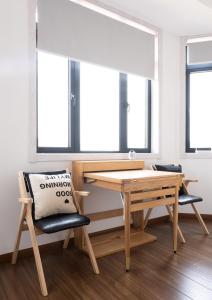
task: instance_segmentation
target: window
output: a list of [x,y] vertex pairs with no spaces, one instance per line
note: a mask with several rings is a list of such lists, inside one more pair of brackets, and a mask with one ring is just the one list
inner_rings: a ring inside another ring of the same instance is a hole
[[37,82],[38,88],[38,132],[38,147],[41,148],[50,147],[54,148],[59,147],[68,147],[68,129],[69,131],[68,122],[68,74],[68,59],[58,56],[38,51],[38,78]]
[[80,151],[119,151],[119,72],[85,63],[81,63],[80,66]]
[[37,84],[38,126],[37,133],[38,137],[37,148],[38,153],[58,153],[101,152],[119,152],[123,153],[133,149],[137,152],[151,152],[151,82],[144,78],[137,76],[124,74],[114,70],[88,63],[72,61],[67,58],[47,53],[48,52],[38,51],[37,59],[38,59]]
[[[141,77],[132,75],[128,75],[127,82],[128,85],[127,90],[128,113],[127,132],[127,144],[128,148],[136,148],[140,149],[145,148],[148,143],[148,118],[145,117],[148,115],[148,92],[150,91],[147,80]],[[140,132],[143,134],[138,134]]]
[[197,150],[211,150],[212,146],[212,138],[208,135],[208,131],[212,129],[212,120],[211,116],[212,104],[212,65],[187,65],[186,76],[186,137],[186,152],[194,152]]

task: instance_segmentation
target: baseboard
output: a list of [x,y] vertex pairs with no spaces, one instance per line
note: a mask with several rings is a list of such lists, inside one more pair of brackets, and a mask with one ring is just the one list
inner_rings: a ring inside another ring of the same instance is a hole
[[[40,251],[41,255],[43,253],[55,253],[59,251],[62,251],[63,249],[62,247],[63,241],[57,241],[55,242],[54,242],[42,245],[39,246]],[[169,220],[168,214],[164,216],[158,217],[151,219],[148,221],[148,225],[156,224],[161,223],[168,222]],[[32,248],[26,248],[28,249],[23,249],[19,251],[18,257],[21,258],[26,257],[33,256],[33,252]],[[11,253],[7,253],[2,255],[0,255],[0,263],[11,262],[12,255],[12,251]],[[91,234],[91,236],[95,235],[99,235],[103,233],[114,231],[123,228],[123,226],[119,226],[121,227],[116,227],[114,228],[101,231],[97,232]]]
[[[59,248],[60,250],[62,249],[62,245],[63,241],[57,241],[55,242],[49,243],[42,245],[39,246],[39,249],[41,253],[58,253]],[[28,257],[33,255],[33,249],[31,248],[26,248],[28,249],[23,249],[19,250],[18,256],[19,258]],[[8,253],[5,254],[1,255],[0,256],[0,263],[7,262],[11,262],[12,256],[12,252]]]
[[150,219],[149,218],[148,225],[156,224],[160,223],[169,222],[169,215],[165,215],[163,216],[154,218]]
[[[179,219],[191,219],[196,218],[196,215],[193,213],[179,213]],[[212,214],[201,214],[202,218],[207,221],[212,221]]]

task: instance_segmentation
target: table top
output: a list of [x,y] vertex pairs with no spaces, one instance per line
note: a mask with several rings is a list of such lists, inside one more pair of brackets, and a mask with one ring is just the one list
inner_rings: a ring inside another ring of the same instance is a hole
[[124,171],[117,171],[97,172],[92,172],[84,173],[84,177],[86,178],[103,181],[118,183],[123,184],[121,183],[130,182],[137,182],[135,181],[141,182],[149,180],[151,180],[163,178],[180,178],[184,177],[183,173],[167,172],[162,171],[144,170],[128,170]]

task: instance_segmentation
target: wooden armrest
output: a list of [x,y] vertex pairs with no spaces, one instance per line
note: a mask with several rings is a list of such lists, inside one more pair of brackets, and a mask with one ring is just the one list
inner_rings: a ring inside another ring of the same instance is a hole
[[193,182],[198,182],[198,179],[191,179],[187,178],[189,179],[185,178],[183,181],[188,183]]
[[184,179],[183,181],[186,187],[190,184],[188,183],[194,182],[198,182],[198,180],[196,179]]
[[75,194],[76,192],[79,196],[83,197],[87,197],[90,193],[89,191],[75,191]]
[[19,202],[23,203],[24,204],[31,204],[32,202],[32,198],[19,198]]

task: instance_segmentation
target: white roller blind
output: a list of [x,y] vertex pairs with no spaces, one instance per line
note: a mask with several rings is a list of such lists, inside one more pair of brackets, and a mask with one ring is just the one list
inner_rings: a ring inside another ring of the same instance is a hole
[[191,64],[211,63],[212,63],[212,41],[204,41],[202,42],[197,42],[189,44],[188,45],[188,63]]
[[86,8],[67,0],[38,0],[38,38],[37,40],[39,49],[67,56],[73,59],[84,61],[112,68],[122,72],[136,74],[150,79],[154,78],[155,68],[155,39],[154,35],[145,32]]

